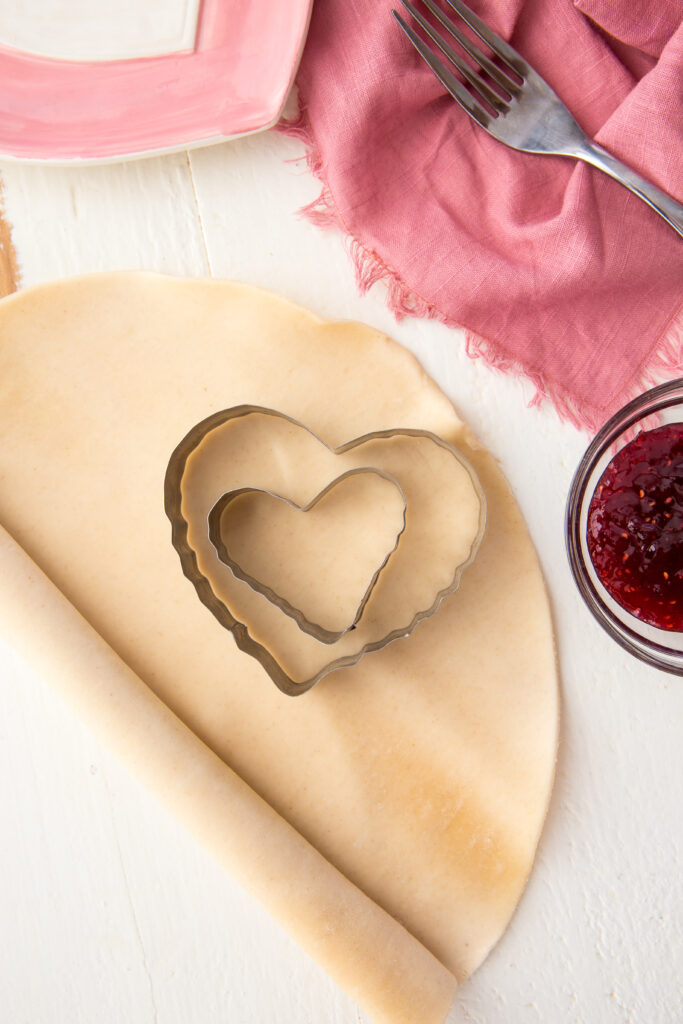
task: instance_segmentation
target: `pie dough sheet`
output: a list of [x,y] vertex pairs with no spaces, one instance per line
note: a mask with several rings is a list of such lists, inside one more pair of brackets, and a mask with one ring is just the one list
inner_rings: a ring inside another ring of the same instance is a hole
[[250,890],[348,993],[366,1007],[373,1019],[399,1024],[442,1021],[451,1005],[456,984],[452,974],[411,935],[330,864],[167,708],[116,654],[0,526],[0,565],[6,585],[0,586],[0,621],[8,641],[53,685],[79,716],[241,884]]
[[[353,323],[328,323],[269,293],[226,282],[178,281],[140,273],[79,278],[21,293],[0,303],[0,524],[0,628],[180,819],[252,890],[379,1024],[442,1024],[457,984],[479,964],[506,927],[530,871],[551,788],[557,740],[558,692],[549,606],[539,567],[518,507],[492,456],[478,447],[448,401],[407,352],[375,330]],[[276,408],[301,421],[332,447],[371,431],[401,427],[430,430],[459,447],[477,471],[488,500],[487,534],[458,591],[410,637],[367,656],[355,668],[333,673],[302,697],[286,698],[201,603],[180,568],[163,507],[163,479],[170,453],[191,426],[218,410],[244,403]]]

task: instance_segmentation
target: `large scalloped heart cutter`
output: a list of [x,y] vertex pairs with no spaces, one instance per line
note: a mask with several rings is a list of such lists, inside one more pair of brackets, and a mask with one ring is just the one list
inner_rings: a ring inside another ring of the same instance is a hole
[[[184,571],[200,598],[222,625],[232,632],[239,648],[257,659],[279,688],[289,696],[304,693],[330,672],[357,664],[364,656],[410,634],[419,623],[436,612],[444,598],[458,589],[463,572],[475,558],[485,530],[486,502],[478,478],[467,460],[453,445],[429,431],[399,428],[372,432],[333,448],[298,420],[272,409],[243,404],[214,414],[192,428],[171,455],[165,479],[165,508],[172,525],[172,541]],[[241,496],[258,492],[284,501],[299,515],[310,514],[344,479],[371,474],[396,488],[402,500],[402,522],[395,532],[395,542],[376,566],[350,623],[321,637],[320,624],[248,571],[230,553],[226,515]],[[293,672],[278,635],[294,628],[305,650],[304,674]],[[254,610],[265,597],[276,636],[266,637],[263,624],[254,620]],[[286,475],[292,493],[286,493],[278,474],[288,461],[288,437],[304,445],[306,459],[297,451],[290,457]],[[296,475],[308,472],[305,487]],[[463,536],[451,538],[456,526]],[[309,462],[317,464],[312,477]]]

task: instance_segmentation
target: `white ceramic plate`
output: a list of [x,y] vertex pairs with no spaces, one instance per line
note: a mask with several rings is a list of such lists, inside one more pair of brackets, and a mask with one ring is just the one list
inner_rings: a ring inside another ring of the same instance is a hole
[[279,119],[297,69],[309,22],[312,0],[170,0],[167,4],[152,3],[150,7],[126,0],[113,11],[108,3],[96,18],[84,0],[72,0],[72,13],[64,29],[64,5],[52,0],[33,0],[24,19],[16,9],[0,15],[0,156],[29,160],[82,161],[122,159],[217,141],[269,128]]

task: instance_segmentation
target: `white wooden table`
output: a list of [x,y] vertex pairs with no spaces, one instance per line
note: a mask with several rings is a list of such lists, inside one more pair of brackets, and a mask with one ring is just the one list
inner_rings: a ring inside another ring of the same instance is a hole
[[[563,510],[570,477],[588,439],[560,421],[552,409],[528,409],[531,387],[466,358],[461,334],[431,322],[395,322],[385,307],[382,285],[361,298],[340,235],[322,232],[298,218],[295,211],[319,192],[295,141],[270,133],[206,149],[120,165],[71,168],[0,165],[23,287],[73,273],[140,267],[178,275],[228,277],[275,289],[329,318],[356,318],[385,330],[410,348],[500,460],[530,524],[552,597],[562,675],[563,715],[556,785],[537,861],[513,924],[486,963],[463,988],[450,1020],[481,1024],[676,1024],[683,1020],[683,680],[655,672],[627,656],[593,623],[571,581],[563,546]],[[348,1024],[367,1021],[354,1005],[114,760],[7,646],[0,644],[0,815],[0,863],[0,1019],[10,1024]]]

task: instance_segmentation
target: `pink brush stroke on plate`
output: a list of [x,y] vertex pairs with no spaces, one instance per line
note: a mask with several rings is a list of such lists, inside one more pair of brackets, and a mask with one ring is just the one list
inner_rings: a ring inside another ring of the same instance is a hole
[[254,132],[271,126],[279,117],[296,71],[308,25],[312,0],[205,0],[201,7],[194,51],[178,52],[150,58],[100,62],[61,61],[0,47],[0,154],[19,159],[44,160],[95,160],[135,156]]

